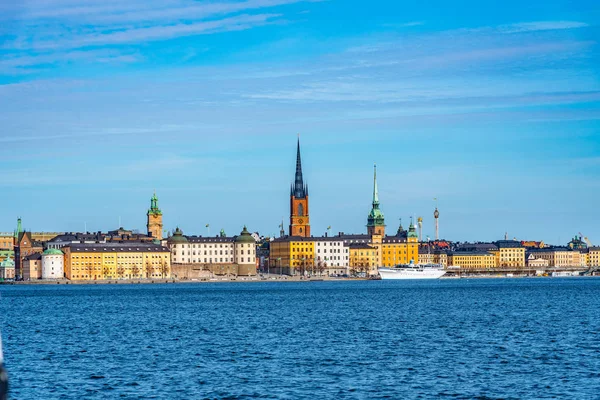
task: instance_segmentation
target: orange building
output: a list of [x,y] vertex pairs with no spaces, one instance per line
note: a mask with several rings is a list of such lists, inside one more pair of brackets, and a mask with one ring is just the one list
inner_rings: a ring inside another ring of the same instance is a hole
[[308,186],[304,184],[302,170],[300,148],[299,138],[298,140],[295,180],[291,187],[290,198],[290,218],[289,235],[296,237],[311,237],[310,229],[309,206]]

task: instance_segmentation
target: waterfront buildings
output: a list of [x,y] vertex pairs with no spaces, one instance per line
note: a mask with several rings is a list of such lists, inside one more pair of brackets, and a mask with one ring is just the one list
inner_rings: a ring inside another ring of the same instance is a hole
[[330,275],[346,274],[351,271],[364,273],[368,275],[376,275],[378,266],[391,266],[419,261],[418,236],[413,219],[407,232],[401,226],[396,235],[390,236],[386,235],[385,217],[380,207],[376,166],[374,166],[373,195],[370,212],[367,217],[367,234],[349,235],[342,233],[334,237],[311,237],[308,216],[308,189],[303,180],[299,141],[298,141],[295,182],[292,186],[291,193],[290,222],[289,236],[283,236],[270,242],[269,266],[270,270],[293,274],[305,274],[324,273]]
[[432,249],[429,245],[424,245],[419,248],[418,253],[418,257],[419,263],[424,264],[437,264],[442,265],[445,269],[448,265],[448,255],[446,250]]
[[[43,246],[41,242],[34,241],[30,232],[20,232],[15,244],[14,250],[15,254],[15,274],[17,279],[25,278],[24,271],[23,272],[25,258],[36,253],[41,253],[43,250]],[[28,274],[30,278],[32,274]]]
[[23,258],[22,272],[22,276],[23,280],[27,281],[34,280],[38,280],[42,278],[42,257],[41,253],[34,253]]
[[60,279],[64,278],[64,254],[61,250],[49,248],[43,252],[41,256],[41,279]]
[[525,248],[520,242],[513,240],[504,240],[495,242],[498,250],[493,252],[497,257],[496,265],[501,268],[514,268],[523,267],[526,265]]
[[130,279],[171,278],[171,262],[169,249],[160,245],[145,243],[101,243],[92,244],[80,243],[78,244],[71,244],[63,248],[64,254],[64,270],[66,278],[72,280]]
[[600,247],[590,247],[588,250],[587,261],[587,265],[591,267],[600,267]]
[[270,268],[281,273],[293,275],[299,272],[303,274],[307,271],[313,270],[316,264],[315,255],[315,242],[314,238],[308,238],[300,236],[285,236],[285,237],[274,239],[270,244]]
[[534,249],[529,249],[529,255],[533,255],[537,259],[543,259],[548,261],[550,267],[584,267],[586,264],[586,256],[581,251],[564,247],[546,247],[548,248]]
[[363,273],[368,276],[377,274],[378,262],[379,257],[378,254],[378,249],[367,244],[357,242],[349,245],[350,261],[350,269],[353,274],[359,273]]
[[[11,233],[5,232],[0,233],[0,249],[13,250],[17,243],[20,237],[25,231],[22,226],[22,219],[18,217],[17,222],[17,226],[15,230]],[[62,234],[57,232],[29,232],[32,241],[39,242],[44,242],[56,236]]]
[[175,276],[191,278],[190,270],[208,271],[216,275],[236,275],[247,276],[256,275],[256,241],[245,226],[239,236],[228,237],[223,233],[217,237],[185,236],[178,227],[172,236],[166,240],[166,245],[170,251]]
[[327,237],[315,238],[314,243],[315,258],[318,270],[320,274],[331,275],[345,275],[349,274],[350,256],[350,248],[341,237]]
[[0,278],[1,280],[10,279],[14,279],[15,277],[15,264],[13,259],[8,257],[1,261],[0,262]]
[[544,268],[549,267],[549,260],[541,258],[536,258],[534,254],[529,254],[527,261],[527,266],[532,269],[535,268]]
[[490,252],[480,251],[457,251],[448,253],[448,267],[459,267],[466,270],[473,269],[491,269],[496,268],[496,256]]

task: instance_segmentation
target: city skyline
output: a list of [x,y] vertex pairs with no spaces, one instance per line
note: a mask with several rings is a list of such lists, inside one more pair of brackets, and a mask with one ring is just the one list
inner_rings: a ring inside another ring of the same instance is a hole
[[380,199],[389,233],[396,231],[401,217],[406,228],[411,216],[424,218],[424,236],[434,237],[433,198],[439,198],[441,239],[494,241],[505,236],[565,245],[579,231],[599,245],[600,230],[595,223],[595,197],[600,195],[600,121],[599,34],[600,7],[592,2],[533,2],[526,10],[515,0],[483,10],[477,2],[433,2],[428,8],[383,1],[376,10],[353,7],[339,1],[262,0],[202,3],[184,0],[170,2],[146,1],[119,2],[90,0],[73,9],[71,0],[49,0],[18,5],[0,4],[2,22],[0,58],[0,124],[0,177],[5,193],[0,215],[0,231],[11,231],[20,215],[27,229],[41,231],[105,231],[117,228],[119,217],[124,227],[143,231],[151,194],[156,190],[167,230],[180,226],[186,234],[207,234],[205,224],[210,223],[212,236],[222,228],[229,234],[239,232],[243,225],[264,235],[278,235],[278,225],[289,217],[289,187],[294,175],[296,134],[301,133],[304,179],[310,185],[312,234],[319,237],[332,225],[332,232],[365,233],[372,194],[372,165],[377,162]]

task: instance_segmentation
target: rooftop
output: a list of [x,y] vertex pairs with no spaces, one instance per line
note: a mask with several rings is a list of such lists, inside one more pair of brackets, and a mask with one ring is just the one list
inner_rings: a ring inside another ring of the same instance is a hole
[[455,251],[453,252],[449,252],[449,255],[456,256],[492,256],[493,258],[493,254],[483,251]]
[[162,246],[149,243],[95,243],[91,244],[81,243],[75,243],[67,246],[72,253],[79,252],[170,252],[167,248]]

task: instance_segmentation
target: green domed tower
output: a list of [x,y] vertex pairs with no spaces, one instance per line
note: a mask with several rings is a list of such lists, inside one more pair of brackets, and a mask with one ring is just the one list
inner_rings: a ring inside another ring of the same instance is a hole
[[415,227],[413,219],[411,216],[411,222],[409,228],[408,234],[407,236],[408,242],[417,242],[418,240],[418,235],[416,229],[416,225]]
[[188,239],[183,235],[183,233],[178,226],[173,234],[167,241],[168,245],[181,244],[188,243]]
[[369,235],[378,235],[385,236],[385,225],[384,214],[380,209],[380,205],[378,197],[378,188],[377,183],[376,164],[374,167],[374,186],[372,208],[370,213],[369,213],[367,226]]
[[155,192],[151,199],[151,206],[147,213],[147,228],[148,236],[160,241],[163,237],[162,233],[163,231],[163,217],[162,212],[158,206],[158,199]]

